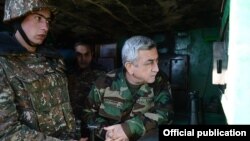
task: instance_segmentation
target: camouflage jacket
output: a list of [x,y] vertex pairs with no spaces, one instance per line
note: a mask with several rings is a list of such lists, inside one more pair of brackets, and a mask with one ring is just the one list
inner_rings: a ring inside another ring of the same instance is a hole
[[8,34],[1,33],[0,36],[0,140],[13,140],[36,141],[49,140],[51,141],[63,139],[67,139],[75,129],[75,121],[72,115],[72,109],[69,102],[69,97],[67,87],[67,79],[63,71],[63,63],[58,58],[54,58],[50,55],[42,53],[29,53],[13,38]]
[[161,72],[157,74],[155,82],[151,84],[146,84],[142,85],[136,93],[131,93],[127,85],[124,73],[124,69],[119,69],[114,71],[107,73],[105,77],[101,78],[101,77],[97,80],[90,93],[88,98],[89,100],[89,109],[85,109],[85,115],[87,120],[89,124],[95,124],[100,125],[99,131],[97,132],[97,136],[101,136],[104,137],[102,127],[115,124],[121,124],[125,132],[130,139],[137,139],[145,134],[149,130],[155,128],[160,124],[171,124],[173,116],[172,99],[171,93],[170,86],[168,82]]
[[69,83],[69,90],[71,103],[73,110],[73,111],[77,118],[81,119],[82,117],[83,110],[85,106],[85,102],[84,102],[88,95],[90,91],[92,86],[97,78],[100,76],[105,74],[106,72],[103,70],[93,66],[92,64],[91,67],[84,69],[80,69],[77,67],[76,66],[74,72],[71,72],[68,77]]

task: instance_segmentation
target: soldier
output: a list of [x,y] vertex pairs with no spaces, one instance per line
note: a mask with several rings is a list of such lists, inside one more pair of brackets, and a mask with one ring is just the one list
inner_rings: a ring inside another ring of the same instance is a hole
[[96,82],[90,93],[88,98],[89,102],[89,108],[85,110],[85,117],[88,124],[99,128],[95,132],[98,137],[106,141],[115,140],[133,140],[142,139],[156,140],[158,139],[157,126],[160,124],[171,124],[173,116],[172,99],[170,85],[163,73],[159,71],[158,64],[158,55],[156,45],[152,40],[144,36],[133,36],[126,41],[122,49],[122,58],[123,68],[118,69],[107,73],[104,77],[100,77]]
[[83,111],[85,102],[84,102],[88,95],[90,91],[94,81],[101,75],[104,75],[106,71],[104,67],[99,64],[96,63],[93,57],[94,53],[94,45],[88,41],[79,41],[75,43],[74,48],[76,54],[75,58],[76,56],[75,66],[72,72],[71,71],[68,77],[69,81],[69,88],[71,104],[73,109],[73,113],[75,114],[76,118],[82,121],[82,134],[86,136],[88,133],[85,127],[85,122],[82,116],[83,116]]
[[4,32],[0,33],[0,140],[27,141],[38,141],[47,140],[51,141],[66,140],[72,140],[76,138],[75,133],[75,122],[70,104],[69,96],[67,88],[67,78],[63,71],[64,67],[63,62],[52,52],[44,47],[43,43],[48,33],[51,22],[55,13],[55,7],[49,6],[47,0],[5,0],[5,6],[4,17],[3,21],[13,27],[13,33]]

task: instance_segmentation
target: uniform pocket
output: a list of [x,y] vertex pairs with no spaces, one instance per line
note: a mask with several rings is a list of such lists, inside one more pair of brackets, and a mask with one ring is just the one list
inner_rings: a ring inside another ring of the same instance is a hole
[[142,96],[137,99],[135,104],[134,105],[132,112],[134,114],[139,113],[143,113],[147,112],[150,108],[154,106],[153,96],[154,96],[152,92],[151,94],[150,94],[146,96]]
[[127,113],[132,104],[132,101],[129,100],[124,98],[119,91],[112,90],[110,90],[109,86],[107,89],[106,87],[103,98],[103,102],[101,104],[99,111],[99,115],[100,115],[107,118],[113,119],[119,121],[123,118],[124,115],[125,117]]

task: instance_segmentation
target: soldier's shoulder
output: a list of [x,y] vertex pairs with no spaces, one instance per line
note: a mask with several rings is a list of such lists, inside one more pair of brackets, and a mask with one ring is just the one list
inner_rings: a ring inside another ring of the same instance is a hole
[[106,74],[107,77],[111,78],[115,78],[118,72],[116,71],[118,70],[114,70],[110,71],[107,73]]
[[[8,60],[7,56],[1,56],[0,54],[0,67],[1,67],[5,66],[9,64],[8,61]],[[10,55],[9,57],[11,57]]]
[[60,60],[64,60],[63,56],[64,55],[60,54],[59,50],[54,47],[51,45],[42,45],[38,47],[37,52],[38,53],[46,57],[46,58]]
[[105,74],[98,77],[95,83],[98,88],[102,88],[106,87],[111,86],[113,82],[116,78],[117,76],[117,72],[118,74],[117,70],[113,70]]

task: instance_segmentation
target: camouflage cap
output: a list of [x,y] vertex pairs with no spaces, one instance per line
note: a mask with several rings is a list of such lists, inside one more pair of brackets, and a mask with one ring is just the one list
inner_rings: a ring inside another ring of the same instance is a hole
[[45,8],[49,8],[52,14],[54,15],[56,11],[56,8],[48,4],[48,0],[6,0],[5,2],[4,17],[3,22],[8,23],[8,22],[13,20],[24,16],[30,12],[39,10]]

